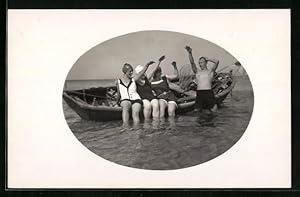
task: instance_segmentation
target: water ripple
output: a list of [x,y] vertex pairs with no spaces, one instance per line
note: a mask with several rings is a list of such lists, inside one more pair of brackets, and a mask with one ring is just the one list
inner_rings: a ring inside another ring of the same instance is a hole
[[119,164],[136,168],[160,170],[184,168],[203,163],[212,159],[225,152],[237,142],[243,134],[250,120],[253,107],[253,94],[239,92],[234,98],[229,101],[215,113],[213,117],[207,118],[199,117],[198,113],[189,113],[172,118],[168,118],[160,120],[141,121],[140,125],[134,125],[131,123],[129,129],[123,129],[121,121],[102,122],[98,122],[83,120],[77,115],[64,103],[65,118],[74,134],[89,150],[106,159]]

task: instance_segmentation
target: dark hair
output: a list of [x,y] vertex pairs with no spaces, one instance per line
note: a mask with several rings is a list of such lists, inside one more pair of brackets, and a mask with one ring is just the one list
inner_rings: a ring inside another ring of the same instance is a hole
[[131,65],[127,63],[126,62],[123,66],[122,71],[124,73],[126,73],[129,68],[132,69],[133,69]]
[[204,62],[207,62],[207,59],[206,58],[202,56],[202,57],[199,58],[200,61],[202,59],[206,61]]
[[162,72],[162,69],[159,67],[155,70],[154,75],[155,76],[158,74],[156,73]]

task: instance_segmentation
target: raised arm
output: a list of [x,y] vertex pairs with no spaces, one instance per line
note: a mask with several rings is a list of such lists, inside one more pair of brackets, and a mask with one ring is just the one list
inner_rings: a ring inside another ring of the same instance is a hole
[[167,79],[170,81],[175,81],[179,80],[179,73],[175,60],[174,62],[173,60],[172,65],[174,69],[174,75],[166,75]]
[[148,77],[149,80],[151,80],[155,72],[160,65],[160,64],[165,58],[165,56],[161,56],[159,59],[159,61],[155,68],[149,73],[147,77]]
[[151,64],[156,63],[153,61],[148,62],[146,65],[145,65],[141,71],[134,76],[134,80],[136,81],[141,78],[141,77],[146,71]]
[[189,55],[189,58],[193,72],[196,73],[197,72],[197,68],[195,63],[194,60],[192,53],[192,51],[191,47],[187,46],[185,48],[187,51]]
[[214,64],[210,70],[212,71],[210,72],[215,72],[218,67],[219,64],[219,60],[215,59],[212,59],[205,57],[206,60],[212,62]]

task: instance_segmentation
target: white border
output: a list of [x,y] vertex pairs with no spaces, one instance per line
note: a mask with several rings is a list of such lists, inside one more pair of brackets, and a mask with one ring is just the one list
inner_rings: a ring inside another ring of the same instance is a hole
[[[267,188],[271,187],[286,188],[291,186],[291,141],[290,68],[290,10],[70,10],[8,10],[8,188],[15,188]],[[68,72],[78,57],[91,48],[104,41],[120,35],[141,30],[163,30],[180,32],[204,38],[221,46],[235,56],[243,64],[249,75],[255,92],[255,104],[252,119],[242,139],[224,154],[204,164],[179,170],[165,171],[157,171],[134,169],[118,165],[107,161],[89,151],[78,141],[69,129],[64,119],[61,94],[64,82]]]

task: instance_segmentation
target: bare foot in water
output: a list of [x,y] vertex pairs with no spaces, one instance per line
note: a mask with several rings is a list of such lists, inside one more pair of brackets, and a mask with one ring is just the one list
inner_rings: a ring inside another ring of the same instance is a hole
[[120,131],[121,132],[123,132],[130,129],[129,126],[129,124],[127,123],[123,123],[122,127]]
[[143,126],[139,123],[141,122],[134,122],[133,124],[133,128],[129,129],[132,130],[137,130],[141,128]]

